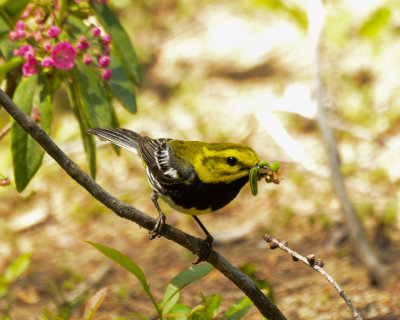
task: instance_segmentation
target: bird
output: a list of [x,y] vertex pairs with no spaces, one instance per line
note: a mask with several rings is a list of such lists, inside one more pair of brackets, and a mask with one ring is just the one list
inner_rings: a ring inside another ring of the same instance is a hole
[[103,140],[107,140],[117,145],[135,153],[141,158],[150,185],[152,189],[151,199],[159,215],[154,228],[149,231],[151,240],[161,236],[163,227],[166,221],[166,217],[160,207],[158,200],[160,198],[177,211],[192,216],[206,235],[195,264],[206,260],[212,251],[213,238],[197,216],[203,214],[217,211],[232,201],[249,180],[249,174],[252,168],[257,168],[258,179],[271,176],[271,170],[269,166],[261,163],[259,157],[255,151],[246,145],[235,143],[210,143],[199,141],[185,141],[177,139],[163,138],[154,139],[124,128],[90,128],[87,132]]

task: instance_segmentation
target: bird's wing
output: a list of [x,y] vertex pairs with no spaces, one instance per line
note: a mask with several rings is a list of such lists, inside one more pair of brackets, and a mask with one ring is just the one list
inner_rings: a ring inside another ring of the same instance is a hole
[[139,134],[127,129],[114,129],[108,128],[104,129],[100,128],[94,128],[87,130],[87,132],[98,137],[102,139],[108,140],[119,146],[129,150],[137,154],[138,154],[138,139],[142,137]]
[[168,184],[174,184],[181,183],[192,177],[194,170],[191,164],[175,156],[172,148],[168,142],[172,139],[153,139],[139,134],[127,129],[114,129],[110,128],[106,129],[98,128],[93,128],[86,131],[102,139],[108,140],[115,144],[127,149],[139,155],[143,160],[147,167],[148,175],[150,172],[157,182]]
[[194,170],[190,164],[183,160],[176,157],[170,144],[168,142],[172,139],[152,139],[148,137],[142,137],[139,140],[139,145],[140,155],[143,159],[151,173],[159,182],[166,184],[174,184],[181,183],[192,177]]

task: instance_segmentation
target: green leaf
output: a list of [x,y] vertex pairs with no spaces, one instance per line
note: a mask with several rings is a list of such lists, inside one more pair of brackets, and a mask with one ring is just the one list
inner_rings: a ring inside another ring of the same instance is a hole
[[391,13],[389,9],[385,8],[379,8],[370,16],[368,20],[364,22],[364,23],[361,27],[359,33],[360,35],[365,37],[372,38],[376,36],[383,28],[385,26],[386,26],[390,18]]
[[187,320],[190,313],[190,308],[180,303],[178,303],[174,305],[174,306],[171,310],[171,312],[166,315],[165,316],[167,320]]
[[32,253],[27,253],[20,256],[15,260],[11,263],[11,264],[6,270],[4,274],[4,281],[8,284],[12,283],[13,282],[21,275],[26,271],[30,264],[31,254]]
[[111,106],[106,94],[104,88],[101,84],[101,80],[97,71],[94,70],[80,61],[76,61],[76,65],[71,71],[71,75],[72,75],[79,99],[89,126],[92,127],[111,127],[112,123],[112,119],[110,111]]
[[142,320],[150,320],[150,319],[138,313],[134,312],[130,312],[131,316],[132,314],[133,316],[138,318]]
[[0,7],[2,7],[7,4],[10,0],[0,0]]
[[161,318],[161,312],[157,305],[153,296],[150,290],[150,286],[148,282],[144,273],[138,265],[127,256],[112,248],[88,241],[88,243],[94,247],[107,257],[115,262],[119,264],[126,270],[133,274],[137,278],[141,284],[144,290],[148,295],[157,310],[160,320]]
[[97,291],[88,301],[85,306],[84,312],[83,319],[87,320],[91,320],[100,306],[108,292],[108,288],[104,287]]
[[272,10],[284,13],[300,27],[305,31],[307,30],[308,26],[308,21],[306,12],[302,8],[292,4],[292,2],[280,0],[267,0],[269,1],[261,0],[253,0],[254,4],[259,6],[269,8],[267,9]]
[[206,311],[208,316],[212,319],[218,314],[219,309],[221,302],[221,295],[219,294],[215,294],[205,298],[204,304],[206,305]]
[[246,296],[230,307],[226,313],[223,315],[227,318],[231,320],[238,320],[242,318],[251,308],[253,304],[251,300]]
[[66,24],[67,22],[68,28],[71,29],[67,31],[73,35],[78,34],[82,34],[87,31],[87,26],[83,23],[83,19],[82,18],[70,13],[68,16],[67,20]]
[[280,166],[279,162],[274,162],[271,167],[271,170],[274,172],[278,172],[280,168]]
[[192,309],[188,317],[188,319],[193,320],[210,320],[206,312],[206,307],[202,304],[200,304]]
[[144,273],[138,265],[128,257],[115,249],[95,243],[88,241],[88,243],[94,247],[104,255],[115,262],[119,264],[126,270],[133,274],[139,281],[144,289],[148,291],[149,285],[146,278]]
[[162,309],[163,315],[167,314],[177,302],[179,298],[179,291],[186,286],[191,283],[205,276],[209,273],[214,269],[212,265],[208,264],[200,264],[202,265],[191,266],[190,268],[186,269],[173,278],[168,285],[166,289],[162,300],[160,303],[160,308]]
[[142,78],[139,63],[130,39],[128,35],[121,25],[117,16],[106,4],[95,1],[90,1],[90,5],[98,20],[111,37],[111,42],[114,52],[122,63],[122,65],[130,79],[135,82],[139,87],[142,83]]
[[[7,21],[7,18],[1,14],[0,15],[0,37],[8,37],[8,36],[10,29],[9,25]],[[0,1],[0,7],[2,6],[1,4],[1,0]]]
[[[48,79],[44,76],[33,75],[35,76],[24,77],[17,87],[14,94],[13,99],[14,103],[21,108],[24,113],[29,115],[33,112],[38,118],[36,122],[49,134],[51,121],[51,100]],[[40,166],[44,152],[40,145],[14,121],[11,131],[12,150],[15,180],[17,189],[19,192],[23,191]]]
[[22,12],[30,0],[23,0],[13,1],[7,0],[5,4],[4,3],[4,8],[8,11],[11,16],[18,16],[20,12]]
[[86,132],[90,127],[84,113],[85,113],[80,99],[78,89],[75,82],[71,83],[69,81],[65,81],[65,83],[70,103],[74,113],[78,121],[86,155],[90,174],[94,179],[96,175],[96,148],[93,136]]
[[10,60],[5,62],[1,65],[0,66],[0,82],[1,82],[9,71],[18,67],[23,64],[24,60],[22,57],[14,57]]
[[120,63],[118,59],[115,55],[111,54],[110,59],[110,68],[113,72],[110,80],[106,82],[106,86],[108,87],[112,94],[121,104],[124,107],[131,113],[136,113],[136,98],[134,90],[134,87],[129,79],[127,74],[125,70]]

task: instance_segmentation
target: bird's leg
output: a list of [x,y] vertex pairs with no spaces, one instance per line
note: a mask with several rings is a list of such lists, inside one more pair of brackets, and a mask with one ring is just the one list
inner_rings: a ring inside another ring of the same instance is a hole
[[158,193],[154,191],[152,191],[151,195],[151,199],[156,208],[158,212],[159,216],[155,225],[153,229],[149,231],[150,237],[149,235],[150,240],[152,240],[157,237],[161,237],[161,234],[166,218],[165,214],[163,213],[158,203]]
[[193,264],[195,265],[201,262],[206,260],[210,255],[212,251],[213,238],[202,223],[201,222],[197,216],[193,215],[192,217],[193,217],[205,234],[206,238],[202,244],[198,255],[199,256],[197,261]]

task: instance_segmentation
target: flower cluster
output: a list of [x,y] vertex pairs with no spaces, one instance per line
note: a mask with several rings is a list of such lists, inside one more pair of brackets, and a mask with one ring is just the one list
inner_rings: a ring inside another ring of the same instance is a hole
[[79,37],[77,41],[68,41],[68,35],[61,32],[60,28],[55,25],[57,11],[58,11],[57,1],[52,2],[53,5],[41,7],[33,2],[29,3],[21,15],[21,19],[16,22],[15,29],[9,32],[9,39],[18,42],[19,47],[14,50],[14,55],[22,57],[25,61],[22,67],[22,72],[24,76],[28,76],[36,74],[42,70],[49,72],[54,68],[68,70],[74,67],[75,60],[79,58],[86,64],[98,69],[101,73],[103,81],[109,80],[112,76],[112,70],[108,68],[110,61],[110,36],[103,32],[102,28],[92,25],[88,26],[87,32]]

